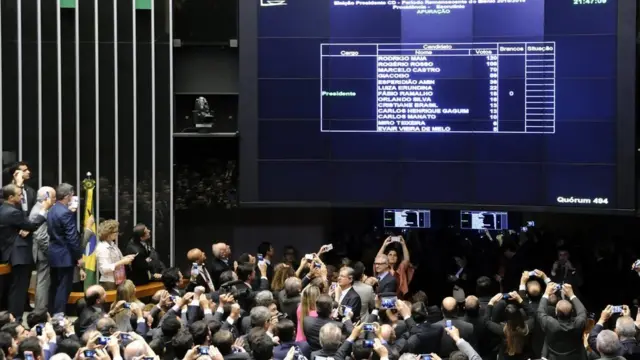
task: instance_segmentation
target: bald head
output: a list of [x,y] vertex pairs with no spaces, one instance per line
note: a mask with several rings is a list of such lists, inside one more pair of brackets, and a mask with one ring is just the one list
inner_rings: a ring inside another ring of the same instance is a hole
[[71,357],[65,353],[58,353],[49,358],[51,359],[49,360],[71,360]]
[[137,358],[148,355],[146,353],[146,346],[143,342],[139,340],[135,340],[135,341],[130,342],[126,347],[124,351],[124,356],[125,360],[130,360],[134,358]]
[[479,301],[477,297],[472,295],[468,296],[465,300],[465,309],[467,313],[477,314],[479,311]]
[[191,249],[187,254],[187,257],[190,262],[195,262],[200,264],[201,263],[204,256],[204,253],[199,249],[197,248],[193,248],[195,249]]
[[539,297],[541,293],[541,287],[539,282],[535,280],[531,280],[527,282],[526,286],[528,295],[532,297]]
[[88,306],[95,306],[104,303],[105,297],[106,297],[106,293],[103,287],[99,285],[93,285],[88,288],[85,292],[85,301]]
[[46,186],[40,188],[37,193],[37,201],[39,202],[43,202],[46,198],[54,199],[56,198],[56,194],[55,189],[51,187]]
[[445,318],[448,317],[452,317],[456,315],[456,310],[457,304],[456,300],[452,297],[446,297],[442,302],[442,311]]
[[572,309],[572,305],[569,301],[565,300],[559,300],[556,306],[556,314],[559,319],[569,319],[571,316]]
[[381,333],[382,337],[386,342],[390,342],[394,339],[392,337],[394,334],[394,330],[392,326],[387,324],[385,324],[381,326]]

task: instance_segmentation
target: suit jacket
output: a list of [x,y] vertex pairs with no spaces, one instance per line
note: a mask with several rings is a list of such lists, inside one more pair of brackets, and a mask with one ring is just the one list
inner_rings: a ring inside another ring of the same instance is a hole
[[229,260],[225,263],[223,260],[213,257],[209,261],[209,265],[208,267],[209,273],[217,290],[221,284],[219,278],[222,273],[228,270],[233,270],[233,262]]
[[148,276],[157,273],[161,273],[165,269],[165,265],[160,259],[156,251],[153,247],[149,246],[149,251],[140,240],[131,239],[128,243],[123,254],[123,255],[138,254],[130,265],[126,267],[127,273],[127,278],[133,281],[137,285],[142,285],[154,280]]
[[307,342],[287,342],[274,346],[273,351],[273,360],[284,360],[287,354],[291,347],[296,346],[300,349],[301,354],[308,358],[311,356],[311,351],[309,346]]
[[[474,335],[474,326],[471,324],[461,319],[454,318],[452,319],[448,319],[452,321],[452,325],[459,329],[460,337],[464,339],[475,347],[476,341]],[[439,354],[441,358],[448,358],[450,354],[454,351],[459,350],[455,343],[447,333],[443,331],[441,338],[441,346]],[[445,328],[447,319],[446,320],[446,318],[434,324],[443,328]]]
[[74,329],[75,333],[78,337],[82,338],[83,334],[97,322],[104,313],[100,309],[90,306],[86,306],[80,314],[76,320],[74,324]]
[[444,328],[440,326],[426,322],[424,322],[410,328],[406,345],[405,352],[420,354],[441,353],[441,340],[443,335],[448,336],[444,332]]
[[33,263],[32,244],[32,238],[30,233],[25,239],[19,236],[19,230],[25,230],[31,232],[35,231],[46,220],[44,216],[40,215],[36,217],[35,221],[30,221],[20,209],[8,203],[3,203],[0,207],[0,261],[5,263],[9,262],[13,265],[27,265]]
[[340,347],[335,351],[333,351],[322,349],[312,352],[309,360],[324,359],[344,360],[348,358],[352,351],[353,344],[349,341],[344,341]]
[[[37,228],[32,234],[33,244],[32,251],[34,262],[41,261],[48,261],[48,256],[49,238],[46,221]],[[38,217],[41,216],[42,204],[41,202],[37,202],[31,210],[29,217],[29,221],[37,221]],[[46,213],[45,216],[46,219]]]
[[31,187],[25,184],[24,185],[24,189],[27,195],[26,199],[27,201],[27,214],[28,216],[31,212],[37,201],[37,192]]
[[353,287],[351,287],[344,296],[341,301],[340,305],[347,306],[351,308],[353,313],[353,321],[357,321],[360,317],[361,312],[362,304],[361,298]]
[[49,263],[50,267],[73,267],[82,256],[84,250],[81,246],[80,237],[76,223],[76,214],[68,209],[69,208],[58,201],[49,211],[47,218],[47,227],[50,240],[49,253]]
[[391,273],[387,273],[378,283],[377,293],[380,294],[393,293],[393,294],[397,293],[397,289],[398,285],[397,280],[395,276],[391,275]]
[[300,295],[290,298],[286,297],[285,291],[283,289],[278,295],[277,299],[279,303],[279,307],[280,311],[286,314],[288,319],[294,322],[296,325],[298,321],[297,316],[297,309],[300,303],[301,299]]
[[558,320],[547,314],[547,310],[548,299],[544,296],[540,301],[537,312],[537,316],[541,326],[545,334],[545,347],[543,350],[542,356],[550,360],[582,360],[586,359],[586,352],[583,344],[583,340],[582,336],[587,316],[585,308],[579,299],[575,296],[571,302],[576,312],[576,317],[566,320]]
[[360,316],[361,319],[368,315],[371,310],[375,308],[375,294],[372,286],[366,284],[359,281],[354,281],[353,288],[357,293],[360,297],[361,301],[361,305]]
[[324,325],[328,323],[332,323],[339,327],[343,332],[343,334],[348,333],[347,329],[344,323],[339,322],[328,318],[305,316],[303,324],[303,331],[311,350],[312,351],[316,351],[321,349],[322,347],[319,340],[319,334],[320,330]]

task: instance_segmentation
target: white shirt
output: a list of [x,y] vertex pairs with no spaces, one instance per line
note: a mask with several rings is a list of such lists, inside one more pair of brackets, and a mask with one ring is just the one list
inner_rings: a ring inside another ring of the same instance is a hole
[[339,300],[339,304],[341,304],[343,300],[347,293],[352,287],[349,287],[349,288],[341,290],[341,295]]
[[105,241],[99,241],[96,250],[97,268],[100,274],[99,279],[100,282],[115,282],[114,275],[115,263],[122,259],[123,255],[115,242]]

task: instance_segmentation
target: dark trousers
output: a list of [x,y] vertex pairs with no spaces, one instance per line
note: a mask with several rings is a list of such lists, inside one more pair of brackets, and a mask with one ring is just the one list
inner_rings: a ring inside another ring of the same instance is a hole
[[11,272],[11,283],[9,292],[8,307],[9,312],[21,323],[27,299],[32,266],[30,265],[13,265]]
[[51,267],[51,285],[49,305],[49,313],[52,315],[62,313],[64,315],[69,295],[71,292],[73,284],[74,267]]

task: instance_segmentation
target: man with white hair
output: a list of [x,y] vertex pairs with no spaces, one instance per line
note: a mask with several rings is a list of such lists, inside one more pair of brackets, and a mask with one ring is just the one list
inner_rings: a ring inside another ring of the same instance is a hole
[[596,342],[597,344],[597,350],[601,355],[600,359],[608,359],[623,360],[626,358],[619,356],[621,346],[618,337],[613,331],[609,330],[603,330],[598,334]]
[[[630,316],[630,308],[626,305],[622,305],[622,316],[617,319],[615,326],[615,332],[619,339],[620,345],[620,350],[617,355],[623,356],[629,360],[634,359],[640,359],[640,348],[635,337],[636,335],[636,327],[634,321]],[[597,351],[597,339],[599,335],[604,329],[606,324],[611,317],[613,308],[610,304],[601,313],[599,320],[590,333],[588,339],[588,343],[592,350]]]
[[[50,276],[50,271],[48,259],[48,255],[49,237],[47,229],[47,224],[45,221],[38,229],[33,232],[33,245],[32,247],[33,257],[37,272],[36,279],[35,310],[47,309],[49,298]],[[43,209],[43,203],[49,199],[56,199],[56,192],[52,187],[44,186],[37,191],[36,202],[31,211],[28,219],[35,222]]]
[[212,245],[212,250],[213,256],[208,267],[209,267],[209,273],[211,276],[216,289],[220,288],[220,275],[224,272],[228,270],[233,270],[233,264],[230,260],[231,250],[227,244],[220,242]]

